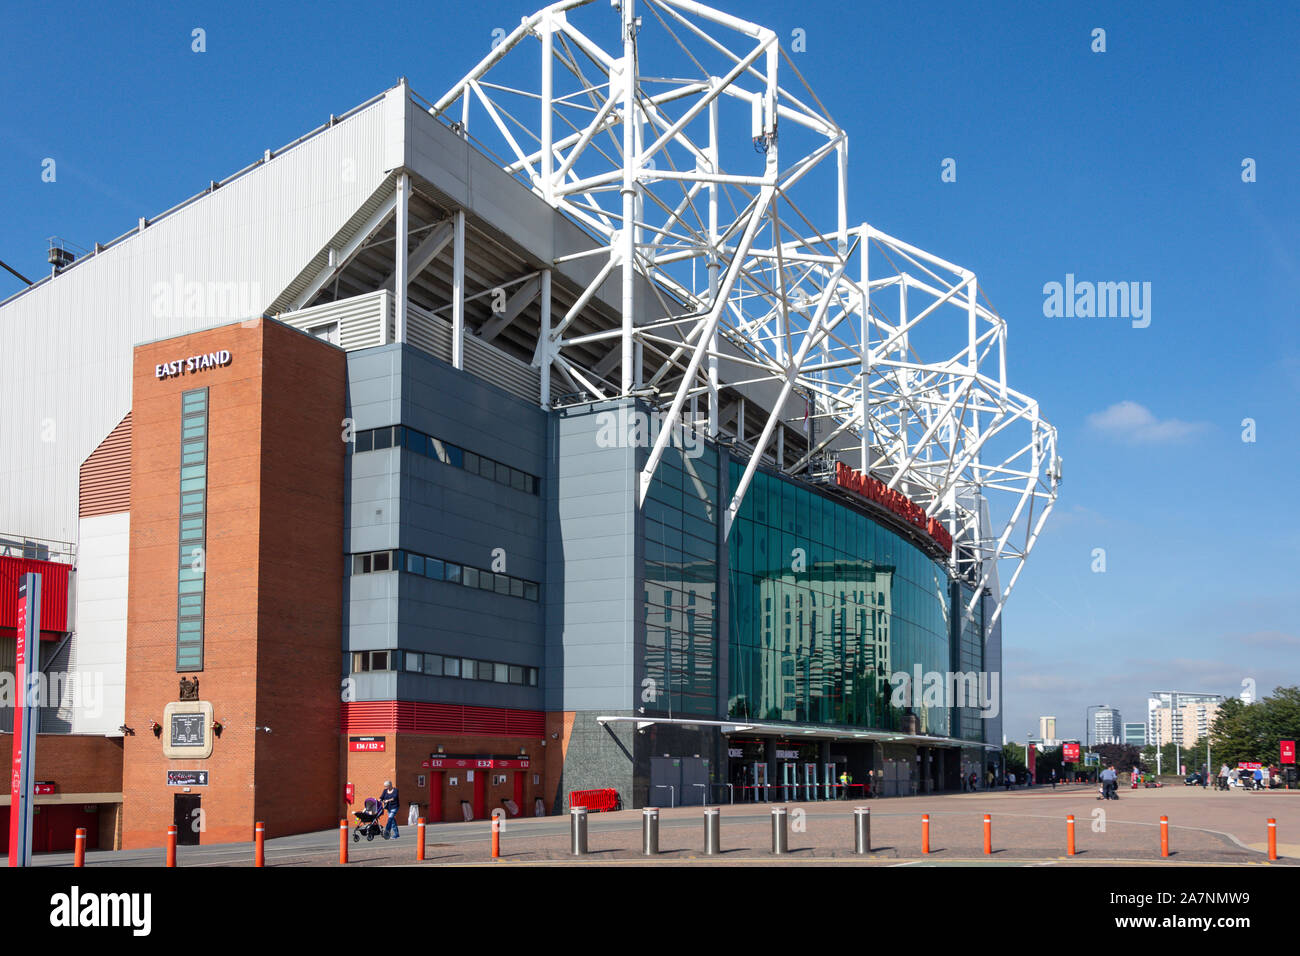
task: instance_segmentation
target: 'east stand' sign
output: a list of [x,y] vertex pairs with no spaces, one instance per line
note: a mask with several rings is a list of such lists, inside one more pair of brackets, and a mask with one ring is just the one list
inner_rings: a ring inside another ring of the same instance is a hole
[[156,379],[162,380],[228,365],[232,362],[232,355],[227,349],[214,352],[192,356],[168,362],[157,364],[155,368]]

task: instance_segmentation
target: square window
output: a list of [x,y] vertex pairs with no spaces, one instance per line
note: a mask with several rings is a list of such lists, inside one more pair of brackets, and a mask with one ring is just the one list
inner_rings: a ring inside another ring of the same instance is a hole
[[462,582],[466,587],[477,588],[479,585],[479,579],[480,573],[477,569],[469,567],[465,567],[462,572]]
[[510,474],[512,470],[507,466],[501,463],[495,463],[495,479],[497,482],[508,486],[511,482]]
[[477,679],[485,681],[492,681],[494,678],[494,666],[491,662],[483,661],[476,661]]
[[354,453],[367,452],[373,450],[374,444],[374,434],[372,430],[366,430],[354,434]]
[[445,464],[449,462],[449,457],[446,448],[442,442],[434,438],[430,438],[429,443],[431,451],[431,455],[441,462]]
[[443,672],[444,676],[453,677],[459,677],[461,672],[461,659],[452,657],[443,657]]
[[513,684],[523,684],[525,679],[524,667],[512,665],[509,668],[509,682]]
[[539,589],[537,584],[530,582],[524,582],[524,596],[527,600],[536,601],[539,599]]
[[479,462],[479,472],[482,477],[491,479],[495,479],[497,463],[492,460],[480,457]]
[[510,596],[518,598],[524,598],[525,582],[519,578],[509,578],[510,590]]
[[371,572],[371,555],[356,555],[354,558],[354,565],[353,574],[365,574]]
[[509,683],[509,666],[503,663],[493,663],[493,681],[501,683]]
[[372,566],[374,572],[381,572],[390,570],[391,553],[387,551],[383,551],[374,553]]
[[471,452],[465,451],[463,454],[463,469],[477,474],[479,467],[479,456]]
[[511,469],[510,480],[511,487],[522,492],[527,490],[527,482],[528,476],[520,471]]
[[466,679],[478,679],[477,666],[478,662],[472,659],[461,658],[461,668],[462,676]]
[[423,654],[424,661],[423,672],[426,674],[438,676],[444,674],[444,663],[442,655],[434,654]]
[[370,664],[371,671],[385,671],[389,669],[389,653],[387,650],[370,652],[371,657]]
[[495,593],[509,596],[510,593],[510,579],[508,575],[498,574],[495,577]]
[[424,655],[417,653],[405,652],[405,669],[409,672],[419,673],[423,672]]
[[434,558],[426,558],[425,563],[425,575],[430,578],[439,580],[443,580],[446,572],[442,561]]
[[456,583],[460,583],[461,579],[461,566],[450,562],[445,562],[445,580]]
[[406,553],[406,572],[415,574],[424,575],[425,560],[423,556],[410,553]]
[[391,447],[392,443],[392,426],[374,430],[374,442],[373,446],[375,450],[385,449]]
[[405,439],[404,444],[407,449],[421,455],[428,455],[428,440],[425,435],[412,429],[407,428],[405,431]]
[[528,686],[537,686],[538,680],[538,672],[537,668],[530,668],[527,668],[526,678]]

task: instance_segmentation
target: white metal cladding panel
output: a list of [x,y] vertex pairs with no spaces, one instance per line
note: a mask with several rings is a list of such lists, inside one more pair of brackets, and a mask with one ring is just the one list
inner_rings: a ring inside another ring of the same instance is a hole
[[451,324],[416,306],[408,305],[407,341],[448,364],[452,363],[451,334]]
[[[221,325],[259,313],[291,282],[385,180],[385,119],[383,99],[259,167],[0,307],[0,520],[0,530],[72,542],[77,536],[77,485],[79,465],[131,408],[131,354],[135,344]],[[164,300],[176,281],[204,291],[202,308],[172,307]],[[215,301],[221,293],[234,303]]]
[[129,511],[81,519],[77,594],[76,633],[73,638],[68,669],[76,684],[62,695],[58,715],[72,733],[112,733],[123,723],[127,626],[129,533]]
[[[540,371],[522,362],[471,334],[465,336],[465,370],[528,402],[539,401]],[[451,321],[412,305],[408,305],[407,342],[448,363],[452,362]]]
[[381,317],[387,314],[390,326],[393,309],[390,292],[379,291],[280,315],[279,320],[306,332],[333,323],[338,323],[338,336],[330,338],[343,349],[350,350],[373,347],[385,343],[382,333]]

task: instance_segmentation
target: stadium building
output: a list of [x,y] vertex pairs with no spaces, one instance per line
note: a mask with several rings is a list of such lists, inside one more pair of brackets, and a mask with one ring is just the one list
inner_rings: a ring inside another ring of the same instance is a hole
[[[44,792],[47,848],[92,817],[98,846],[157,846],[170,822],[192,843],[248,840],[257,819],[275,835],[330,827],[388,777],[432,821],[563,812],[573,791],[612,788],[624,806],[830,798],[841,773],[886,795],[957,788],[1001,751],[1001,611],[1054,503],[1060,472],[1055,431],[1007,380],[1006,323],[984,302],[973,273],[849,217],[848,135],[827,114],[768,29],[686,0],[560,3],[533,14],[440,98],[425,101],[403,81],[79,259],[59,251],[49,276],[0,303],[1,612],[21,572],[45,574],[40,667],[52,680],[34,758]],[[0,666],[12,671],[12,619],[0,623]]]

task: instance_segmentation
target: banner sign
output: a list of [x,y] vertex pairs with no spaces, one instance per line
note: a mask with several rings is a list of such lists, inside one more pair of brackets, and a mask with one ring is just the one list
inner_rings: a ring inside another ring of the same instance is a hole
[[443,770],[462,769],[466,770],[481,769],[528,769],[530,765],[529,759],[525,758],[463,757],[456,756],[434,755],[420,764],[425,769]]
[[1280,743],[1280,762],[1283,764],[1294,764],[1296,761],[1296,746],[1294,740],[1282,740]]
[[9,825],[9,867],[30,866],[32,822],[34,799],[33,763],[36,736],[35,727],[38,711],[30,707],[28,671],[39,668],[39,660],[28,661],[29,653],[34,656],[39,653],[39,627],[41,607],[41,578],[39,574],[27,573],[19,586],[16,625],[15,673],[17,696],[14,711],[12,739],[13,758],[12,762]]
[[374,736],[349,736],[349,752],[386,752],[386,738]]
[[1067,763],[1075,763],[1079,762],[1080,756],[1080,743],[1063,743],[1063,761]]
[[883,507],[905,521],[923,531],[947,553],[952,551],[952,538],[948,531],[937,519],[927,516],[924,509],[900,492],[890,489],[884,483],[845,464],[841,461],[836,461],[836,483],[866,499]]
[[165,772],[167,786],[207,786],[209,782],[209,773],[205,771],[182,771],[170,770]]

